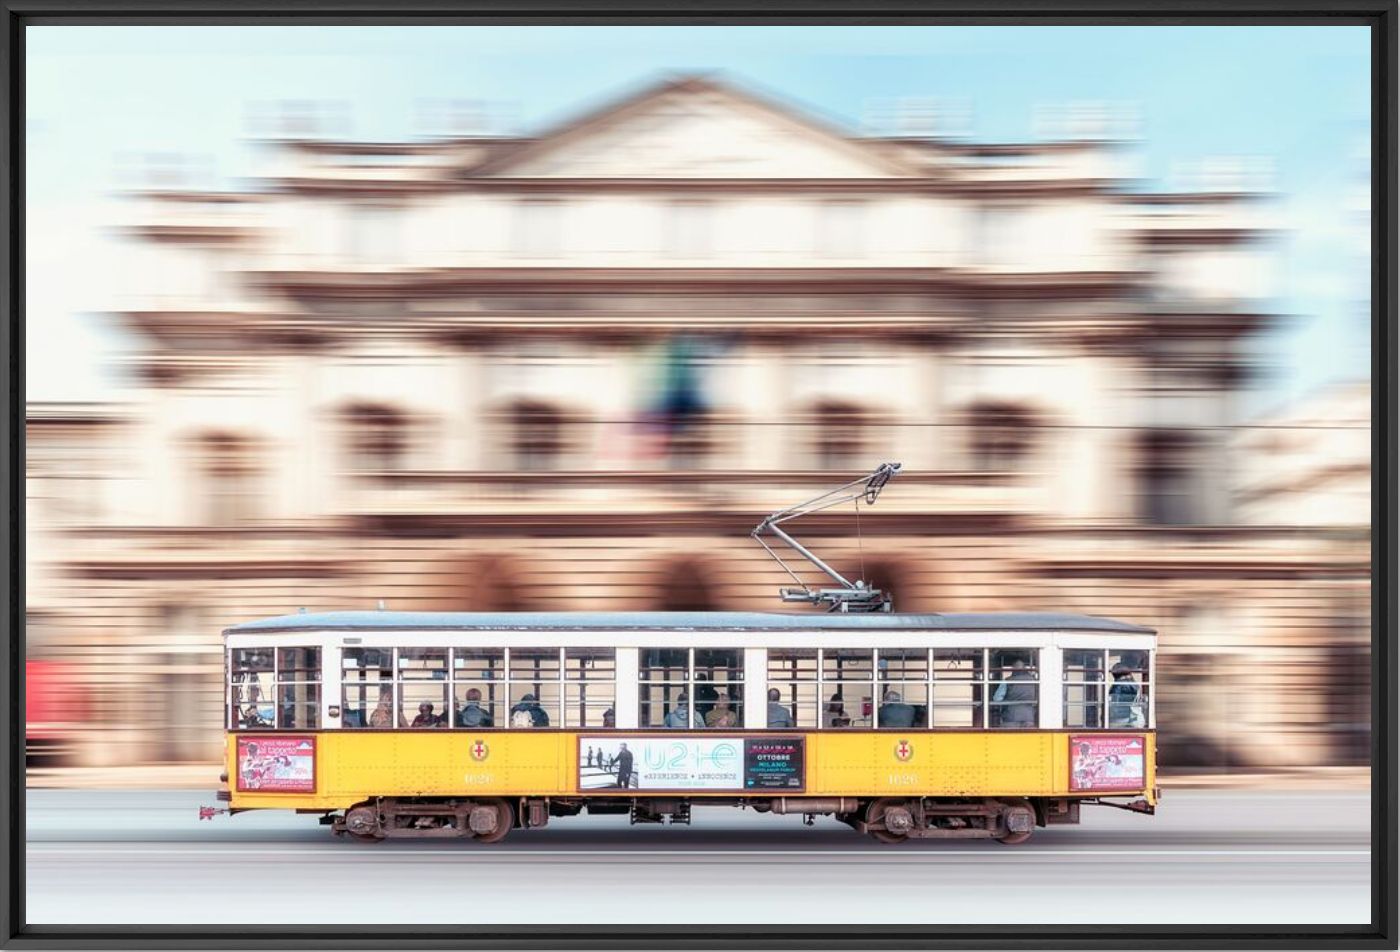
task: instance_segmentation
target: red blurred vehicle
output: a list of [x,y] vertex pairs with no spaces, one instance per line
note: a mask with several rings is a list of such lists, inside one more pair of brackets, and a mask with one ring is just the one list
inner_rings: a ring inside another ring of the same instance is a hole
[[86,718],[86,697],[73,665],[64,662],[48,660],[26,660],[26,760],[31,765],[60,762],[69,756]]

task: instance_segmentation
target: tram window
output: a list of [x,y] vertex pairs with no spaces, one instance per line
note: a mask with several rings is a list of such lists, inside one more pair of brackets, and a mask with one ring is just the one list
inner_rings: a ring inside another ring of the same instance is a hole
[[399,648],[398,653],[398,676],[400,680],[447,680],[447,656],[448,652],[446,648]]
[[1117,650],[1109,649],[1107,653],[1107,667],[1111,682],[1107,694],[1107,726],[1143,728],[1148,726],[1150,675],[1149,653],[1144,650]]
[[878,649],[877,654],[878,695],[881,700],[876,710],[875,726],[880,729],[904,729],[928,726],[928,695],[929,653],[927,649]]
[[821,705],[818,681],[818,651],[814,649],[772,649],[767,655],[769,689],[779,691],[779,704],[788,711],[796,729],[815,729],[820,722]]
[[230,668],[230,721],[233,728],[273,728],[276,721],[276,710],[272,684],[275,676],[274,653],[271,648],[236,648],[231,651]]
[[994,678],[989,682],[988,723],[992,728],[1027,729],[1038,727],[1038,649],[994,649],[989,652],[989,668]]
[[489,648],[454,648],[452,652],[453,702],[452,725],[460,728],[483,729],[505,726],[506,717],[505,692],[505,649]]
[[644,681],[677,682],[685,683],[689,677],[689,649],[644,649],[639,654],[639,680]]
[[452,655],[453,678],[458,681],[503,681],[505,677],[505,657],[503,649],[493,648],[453,648]]
[[568,648],[565,652],[565,672],[564,727],[605,727],[605,714],[614,708],[616,693],[616,665],[614,648]]
[[932,661],[932,726],[936,728],[981,728],[984,722],[983,712],[985,685],[984,649],[934,649]]
[[739,649],[694,649],[694,685],[693,698],[696,711],[708,727],[737,728],[743,726],[743,652]]
[[645,649],[639,652],[639,727],[685,729],[702,725],[690,704],[690,649]]
[[379,727],[388,728],[396,726],[395,710],[393,683],[393,648],[352,648],[348,647],[342,650],[342,727],[349,728]]
[[713,728],[736,729],[743,725],[743,651],[739,649],[644,649],[640,652],[639,685],[639,726],[672,729]]
[[1105,652],[1101,649],[1065,649],[1063,660],[1064,727],[1097,729],[1103,725],[1104,686],[1106,675],[1104,663]]
[[278,709],[277,714],[277,727],[291,729],[316,729],[320,723],[320,675],[321,653],[319,647],[281,647],[277,652]]
[[320,647],[285,647],[278,649],[277,670],[279,682],[308,682],[320,680]]
[[282,728],[295,729],[315,729],[319,727],[321,694],[319,683],[280,683],[279,687],[278,726]]
[[1149,654],[1146,650],[1084,649],[1066,649],[1064,656],[1063,688],[1065,700],[1065,726],[1084,728],[1147,727]]
[[513,727],[519,710],[528,710],[536,727],[557,726],[560,722],[562,695],[560,682],[561,672],[561,653],[559,648],[511,648],[509,660],[509,695],[511,703],[510,719]]
[[822,691],[826,697],[821,726],[828,728],[868,728],[874,725],[874,655],[871,649],[824,649],[822,653]]
[[402,717],[395,718],[394,688],[392,680],[386,680],[381,683],[344,684],[342,691],[342,726],[348,728],[362,728],[369,727],[381,729],[408,726]]

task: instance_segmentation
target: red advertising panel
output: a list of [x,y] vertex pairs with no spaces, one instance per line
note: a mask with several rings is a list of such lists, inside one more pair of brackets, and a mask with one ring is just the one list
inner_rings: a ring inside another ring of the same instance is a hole
[[307,735],[239,736],[237,740],[237,791],[244,792],[314,793],[316,788],[315,767],[315,737]]
[[1145,787],[1145,738],[1141,735],[1084,734],[1070,736],[1070,789],[1074,791],[1139,791]]

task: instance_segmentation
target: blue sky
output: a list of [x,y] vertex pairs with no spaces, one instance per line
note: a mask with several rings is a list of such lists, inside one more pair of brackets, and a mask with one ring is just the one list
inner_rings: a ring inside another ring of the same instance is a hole
[[419,103],[435,97],[508,102],[524,132],[539,128],[670,70],[724,70],[857,129],[874,104],[911,96],[958,100],[971,106],[973,138],[994,141],[1034,139],[1036,108],[1081,100],[1130,106],[1140,120],[1135,167],[1150,188],[1174,188],[1184,167],[1220,155],[1268,158],[1273,170],[1273,211],[1288,229],[1274,242],[1278,295],[1269,307],[1291,318],[1261,346],[1272,368],[1246,406],[1263,410],[1334,380],[1366,377],[1369,364],[1368,267],[1363,246],[1370,129],[1369,35],[1364,27],[238,27],[51,27],[27,28],[29,391],[31,400],[106,395],[115,381],[105,365],[123,340],[108,322],[89,316],[102,308],[98,288],[74,287],[73,265],[108,246],[91,233],[120,181],[116,171],[135,154],[178,153],[203,156],[217,183],[234,188],[257,168],[258,154],[247,142],[251,104],[291,99],[347,101],[355,138],[410,138],[418,132]]

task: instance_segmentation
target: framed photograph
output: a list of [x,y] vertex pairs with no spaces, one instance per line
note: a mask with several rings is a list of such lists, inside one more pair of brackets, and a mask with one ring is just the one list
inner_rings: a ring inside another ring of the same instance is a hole
[[454,2],[202,4],[5,0],[6,224],[10,604],[0,840],[9,863],[0,934],[5,948],[1396,948],[1395,455],[1396,3],[1050,3],[645,7]]

